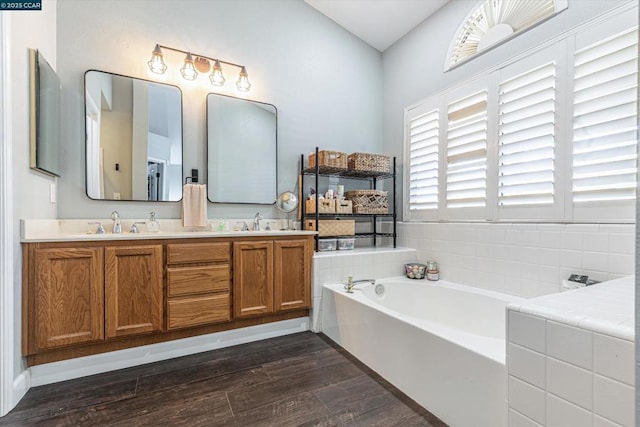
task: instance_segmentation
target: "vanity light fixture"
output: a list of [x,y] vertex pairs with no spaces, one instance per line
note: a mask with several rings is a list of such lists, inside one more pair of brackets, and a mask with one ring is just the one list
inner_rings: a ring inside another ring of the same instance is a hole
[[248,75],[244,66],[243,65],[239,74],[239,77],[236,83],[237,89],[242,92],[247,92],[251,89],[251,85],[248,79]]
[[219,60],[215,60],[213,67],[213,70],[209,77],[210,80],[212,85],[217,86],[222,86],[225,82],[226,80],[222,72],[221,66]]
[[166,71],[167,67],[163,59],[163,54],[159,45],[157,43],[152,53],[152,58],[147,62],[148,66],[151,71],[157,74],[162,74]]
[[191,53],[187,53],[186,58],[185,56],[184,64],[180,71],[184,79],[191,81],[197,79],[198,73],[195,68],[193,58]]
[[[209,80],[213,86],[221,86],[225,84],[226,80],[222,71],[222,64],[240,68],[239,76],[236,85],[238,91],[247,92],[250,90],[251,86],[245,66],[195,53],[188,52],[183,50],[156,44],[151,58],[147,63],[149,68],[153,73],[160,74],[164,74],[167,68],[167,66],[164,61],[162,49],[178,52],[185,54],[184,64],[180,70],[182,77],[187,80],[195,80],[199,73],[206,73],[211,69],[209,76]],[[214,63],[210,67],[210,61]]]

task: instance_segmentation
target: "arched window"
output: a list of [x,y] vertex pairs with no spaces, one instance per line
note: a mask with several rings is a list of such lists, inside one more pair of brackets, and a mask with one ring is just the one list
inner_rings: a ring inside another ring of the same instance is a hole
[[482,0],[467,16],[458,29],[455,36],[450,45],[445,65],[445,71],[471,58],[477,54],[537,24],[567,8],[567,0]]

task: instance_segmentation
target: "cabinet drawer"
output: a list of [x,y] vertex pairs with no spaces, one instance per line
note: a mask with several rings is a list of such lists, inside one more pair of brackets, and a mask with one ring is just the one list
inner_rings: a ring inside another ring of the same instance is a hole
[[230,259],[230,244],[228,243],[195,243],[187,244],[183,243],[177,244],[167,244],[167,262],[170,264],[185,263],[199,263],[204,262],[227,261]]
[[221,265],[215,265],[192,267],[169,267],[167,270],[167,286],[168,296],[172,297],[191,294],[218,292],[229,292],[230,288],[230,268],[228,263]]
[[197,297],[179,298],[168,300],[168,308],[167,321],[169,330],[210,323],[216,323],[228,321],[231,319],[229,294],[221,294],[217,295]]

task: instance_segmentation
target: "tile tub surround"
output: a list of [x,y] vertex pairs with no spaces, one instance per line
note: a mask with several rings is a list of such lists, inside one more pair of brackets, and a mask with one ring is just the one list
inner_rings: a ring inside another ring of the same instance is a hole
[[576,273],[588,275],[593,279],[601,281],[614,279],[634,273],[634,260],[635,224],[557,224],[489,223],[421,223],[406,222],[398,224],[398,246],[416,248],[418,259],[434,259],[440,263],[440,279],[524,297],[534,297],[561,291],[561,281]]
[[510,425],[535,427],[546,426],[580,427],[597,426],[634,426],[634,395],[635,391],[634,366],[634,277],[630,276],[601,284],[553,295],[549,295],[509,304],[507,311],[508,414]]
[[352,276],[354,280],[365,279],[378,279],[398,276],[404,273],[404,263],[419,261],[424,263],[427,259],[418,259],[416,249],[405,248],[369,247],[345,251],[316,252],[313,257],[312,266],[313,275],[312,280],[312,289],[311,330],[315,332],[321,332],[322,287],[326,284],[346,283],[348,276]]

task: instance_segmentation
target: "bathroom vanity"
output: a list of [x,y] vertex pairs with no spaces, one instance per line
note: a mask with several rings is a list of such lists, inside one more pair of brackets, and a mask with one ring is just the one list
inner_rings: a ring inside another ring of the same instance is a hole
[[311,303],[311,261],[313,250],[313,232],[231,232],[227,233],[197,232],[148,234],[64,235],[39,239],[23,239],[23,352],[29,366],[271,322],[308,316]]

